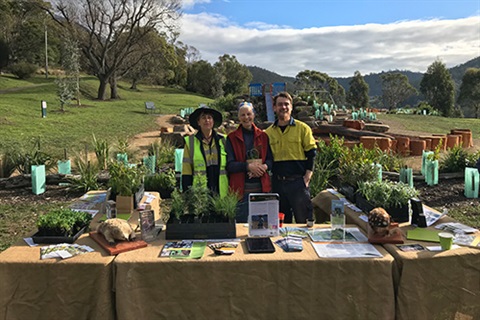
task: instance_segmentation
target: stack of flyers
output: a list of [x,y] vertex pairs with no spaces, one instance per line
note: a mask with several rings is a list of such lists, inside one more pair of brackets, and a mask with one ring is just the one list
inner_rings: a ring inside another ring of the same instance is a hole
[[275,241],[275,242],[278,246],[282,248],[285,252],[298,252],[303,250],[303,248],[302,239],[298,237],[294,236],[288,236]]

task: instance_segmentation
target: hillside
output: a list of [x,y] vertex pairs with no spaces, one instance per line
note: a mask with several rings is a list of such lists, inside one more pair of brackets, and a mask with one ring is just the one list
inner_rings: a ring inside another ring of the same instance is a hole
[[[380,76],[385,73],[395,71],[406,75],[413,86],[419,90],[423,74],[419,72],[413,72],[406,70],[391,70],[378,73],[374,73],[363,75],[365,80],[369,86],[370,90],[370,96],[382,96],[381,80]],[[249,66],[248,68],[253,76],[252,82],[266,83],[281,82],[286,82],[290,92],[295,90],[294,82],[296,78],[282,76],[270,71],[254,66]],[[468,68],[480,68],[480,56],[465,63],[449,69],[449,70],[456,85],[457,91],[460,86],[463,75]],[[350,82],[353,77],[340,77],[335,79],[348,91]],[[414,96],[405,102],[405,104],[415,105],[417,101],[422,99],[422,96]]]

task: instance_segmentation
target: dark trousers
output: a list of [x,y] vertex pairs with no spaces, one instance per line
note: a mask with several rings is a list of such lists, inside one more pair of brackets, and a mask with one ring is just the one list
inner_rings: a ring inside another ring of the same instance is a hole
[[303,177],[291,180],[277,180],[274,175],[272,183],[272,192],[280,194],[280,212],[285,213],[284,223],[292,223],[292,218],[295,217],[295,223],[306,223],[306,219],[312,219],[313,211],[313,206],[310,197],[310,191],[305,185]]

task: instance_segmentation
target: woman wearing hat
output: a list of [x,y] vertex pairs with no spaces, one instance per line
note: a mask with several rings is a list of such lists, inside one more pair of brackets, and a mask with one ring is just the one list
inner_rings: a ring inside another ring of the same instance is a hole
[[182,187],[185,192],[192,184],[195,178],[200,175],[206,175],[207,179],[207,187],[211,190],[213,194],[219,194],[224,197],[228,191],[228,179],[225,168],[226,164],[225,137],[213,129],[222,124],[222,116],[220,112],[206,106],[197,108],[189,117],[190,125],[198,131],[195,135],[185,137],[185,143],[182,170]]
[[241,200],[238,205],[236,219],[237,222],[247,222],[248,216],[248,194],[256,192],[270,192],[271,188],[270,176],[268,172],[271,168],[273,164],[273,158],[269,143],[267,134],[257,127],[253,123],[255,117],[253,105],[249,102],[241,102],[238,108],[238,116],[240,123],[239,127],[228,135],[226,147],[227,153],[227,171],[229,174],[229,184],[231,189],[239,193]]

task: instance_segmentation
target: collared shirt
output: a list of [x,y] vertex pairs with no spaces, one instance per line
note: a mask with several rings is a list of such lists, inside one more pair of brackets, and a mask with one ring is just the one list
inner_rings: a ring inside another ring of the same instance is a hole
[[294,175],[304,175],[306,170],[313,170],[313,162],[316,152],[316,144],[310,127],[303,122],[295,119],[291,117],[290,121],[283,132],[278,125],[278,120],[271,126],[265,130],[268,135],[274,159],[273,170],[274,174],[287,176]]

